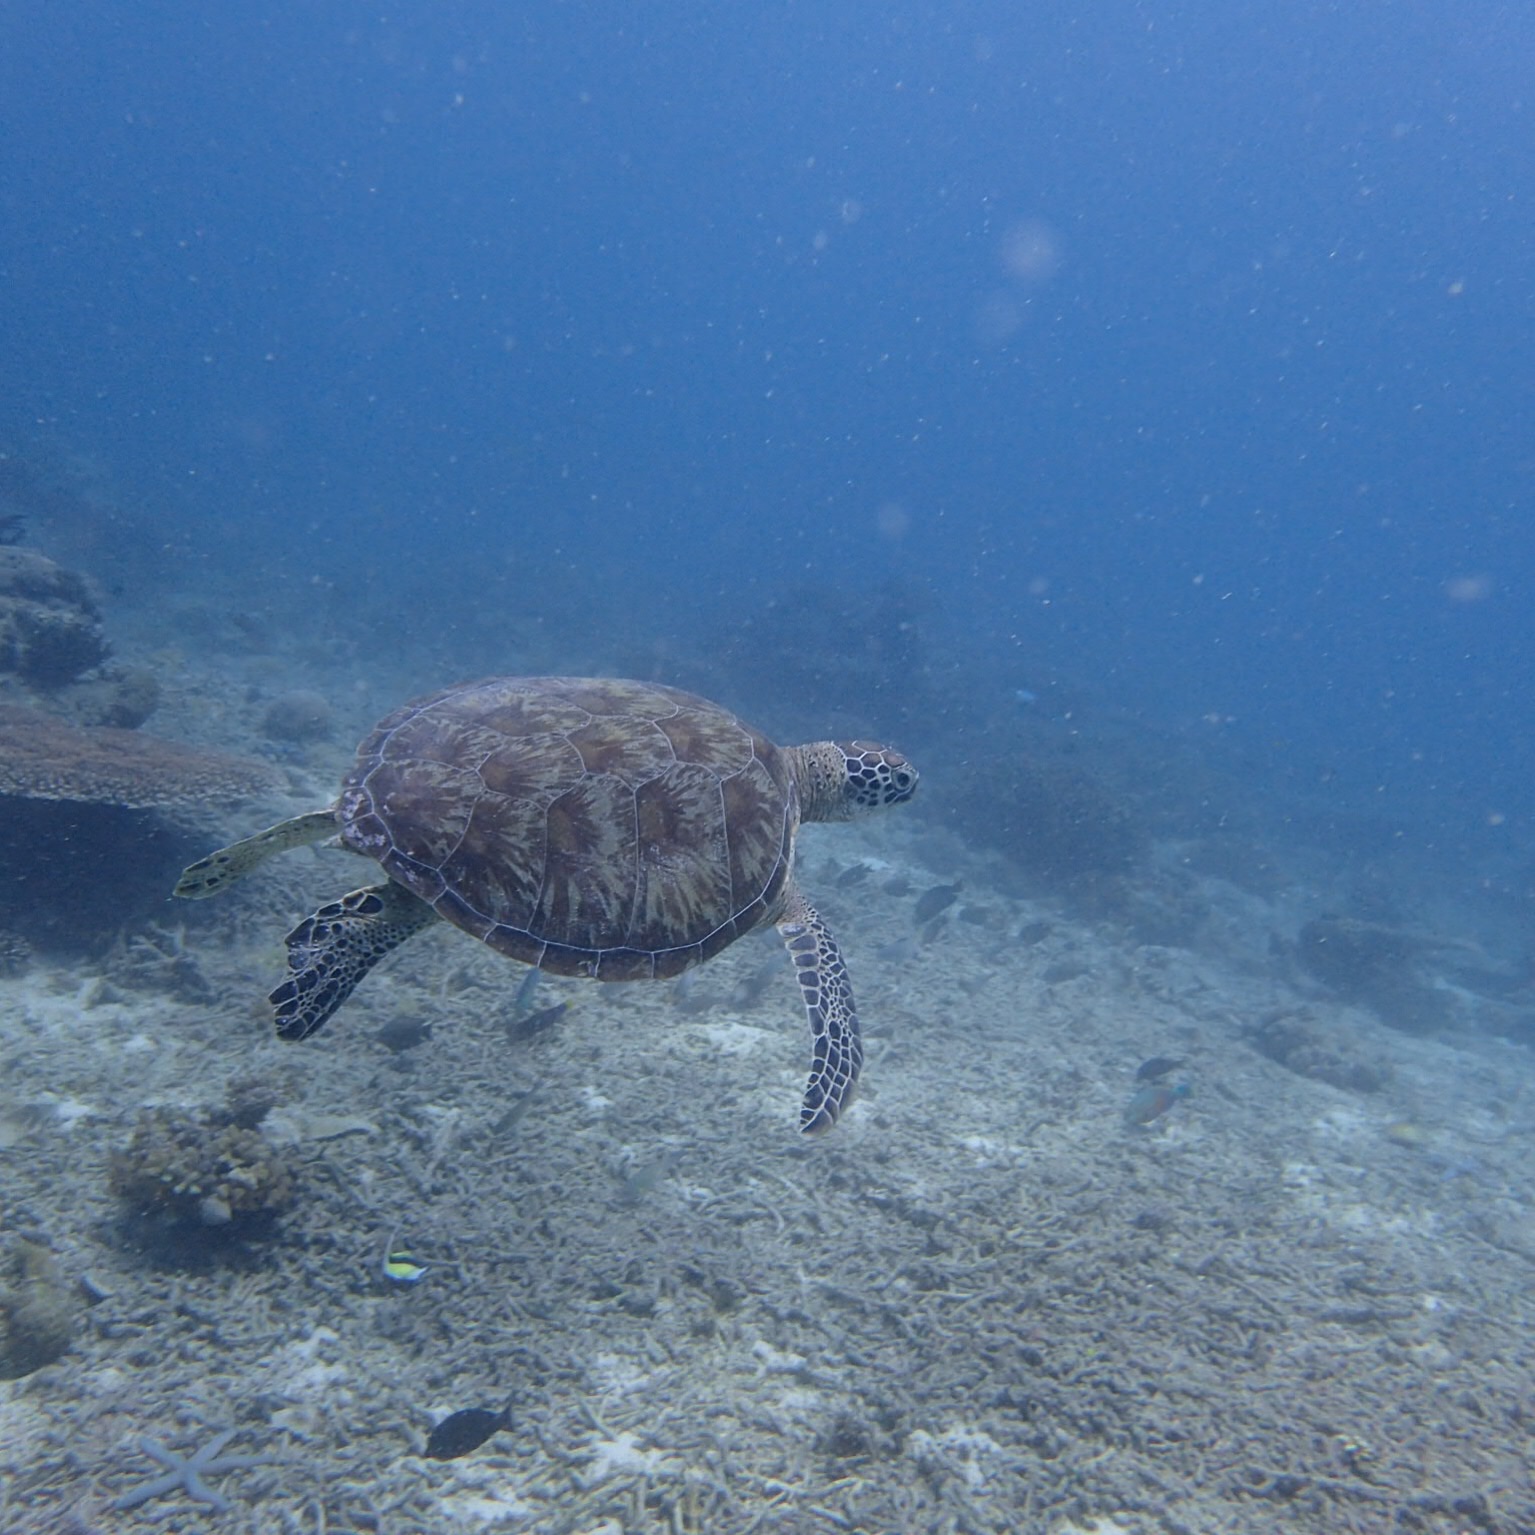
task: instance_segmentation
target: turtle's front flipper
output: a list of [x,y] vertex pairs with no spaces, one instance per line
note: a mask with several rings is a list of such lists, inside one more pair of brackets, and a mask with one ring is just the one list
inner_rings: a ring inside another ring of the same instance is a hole
[[287,1040],[302,1040],[323,1027],[377,961],[436,918],[433,908],[393,882],[354,891],[320,908],[287,935],[289,978],[270,993],[278,1036]]
[[202,899],[218,893],[270,857],[294,847],[314,843],[335,834],[338,825],[333,810],[327,809],[290,818],[199,860],[186,868],[173,891],[175,897]]
[[777,926],[794,963],[812,1034],[812,1067],[802,1103],[800,1125],[802,1132],[815,1133],[830,1128],[850,1098],[862,1064],[861,1040],[850,980],[835,938],[797,888],[790,888],[785,912]]

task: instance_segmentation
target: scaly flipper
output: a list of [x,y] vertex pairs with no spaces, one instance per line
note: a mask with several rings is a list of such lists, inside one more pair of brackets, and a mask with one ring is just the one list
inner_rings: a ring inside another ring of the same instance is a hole
[[835,938],[795,885],[790,884],[784,914],[776,924],[794,964],[812,1034],[812,1065],[802,1104],[800,1126],[803,1133],[817,1133],[830,1128],[851,1096],[862,1064],[860,1033],[849,976]]
[[287,935],[289,978],[270,993],[278,1036],[286,1040],[303,1040],[325,1024],[374,965],[397,946],[437,918],[432,908],[393,881],[352,892],[321,907]]
[[185,869],[173,891],[174,896],[191,899],[203,899],[220,892],[270,857],[294,847],[315,843],[337,832],[335,811],[328,809],[290,818],[194,862]]

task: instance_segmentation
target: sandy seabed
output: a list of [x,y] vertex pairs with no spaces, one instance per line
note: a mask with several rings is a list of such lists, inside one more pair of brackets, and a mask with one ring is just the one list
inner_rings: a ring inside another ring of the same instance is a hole
[[[538,1005],[569,997],[570,1014],[536,1038],[508,1038],[520,970],[447,928],[415,940],[373,975],[324,1034],[296,1046],[274,1040],[260,998],[281,972],[280,934],[301,911],[360,882],[357,861],[323,849],[289,854],[216,903],[176,909],[131,965],[72,971],[40,964],[0,984],[4,1047],[0,1132],[4,1232],[43,1239],[93,1291],[65,1356],[0,1388],[0,1527],[9,1535],[151,1529],[410,1535],[467,1530],[613,1535],[1046,1531],[1053,1535],[1535,1531],[1531,1154],[1535,1115],[1528,1050],[1471,1031],[1443,1041],[1396,1032],[1266,962],[1275,911],[1218,879],[1204,889],[1224,937],[1199,952],[1150,946],[989,888],[986,863],[908,818],[805,832],[801,878],[844,943],[868,1041],[863,1092],[832,1134],[808,1142],[794,1130],[807,1046],[792,977],[773,934],[744,941],[697,974],[690,987],[541,982]],[[131,1240],[107,1170],[146,1105],[217,1108],[231,1081],[257,1075],[281,1100],[261,1128],[294,1165],[296,1200],[270,1231],[201,1263],[169,1267]],[[142,1440],[188,1455],[226,1429],[255,1464],[208,1476],[226,1512],[173,1491],[124,1510],[115,1501],[161,1472]],[[1260,1020],[1294,1017],[1385,1082],[1360,1093],[1300,1074],[1253,1048]],[[448,1412],[510,1399],[514,1427],[453,1462],[422,1458],[426,1434]],[[1149,1127],[1124,1124],[1137,1066],[1154,1053],[1180,1057],[1191,1094]],[[916,927],[914,896],[962,873],[964,894],[934,925]],[[430,1039],[402,1053],[384,1047],[380,1026],[403,1017],[433,1025]],[[382,1258],[405,1249],[428,1270],[415,1285],[385,1278]],[[186,1001],[188,968],[213,1001]]]

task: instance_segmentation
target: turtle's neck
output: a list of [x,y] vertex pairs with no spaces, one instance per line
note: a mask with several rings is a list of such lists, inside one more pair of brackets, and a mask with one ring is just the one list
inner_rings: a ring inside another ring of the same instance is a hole
[[835,742],[823,741],[783,749],[799,792],[801,821],[806,822],[833,822],[850,820],[856,812],[847,795],[847,773],[845,753]]

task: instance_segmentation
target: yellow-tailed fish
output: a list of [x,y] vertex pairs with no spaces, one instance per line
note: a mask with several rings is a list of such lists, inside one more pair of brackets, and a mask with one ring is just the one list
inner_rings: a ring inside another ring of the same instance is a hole
[[382,1265],[383,1274],[393,1283],[408,1285],[418,1283],[428,1272],[427,1267],[416,1262],[407,1251],[395,1251],[387,1254]]

